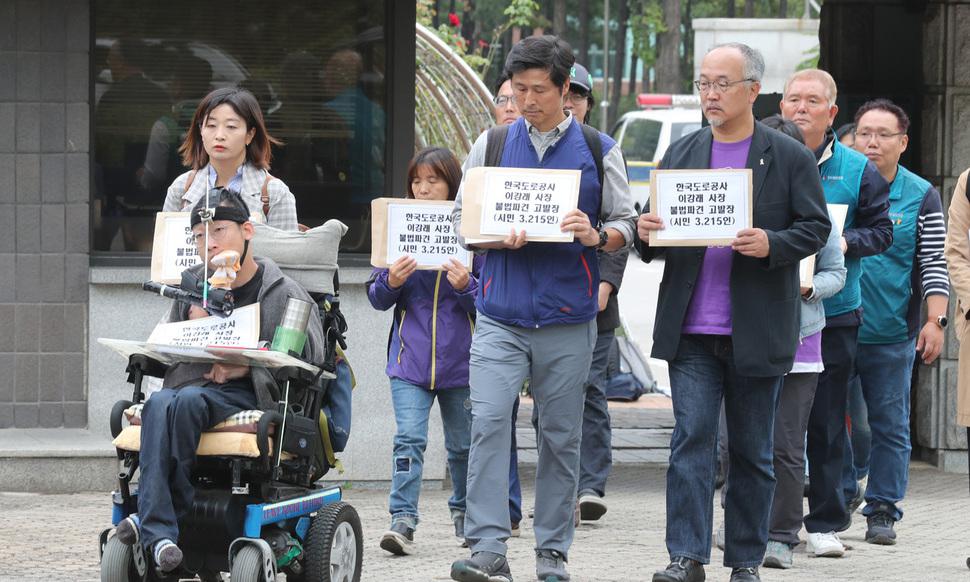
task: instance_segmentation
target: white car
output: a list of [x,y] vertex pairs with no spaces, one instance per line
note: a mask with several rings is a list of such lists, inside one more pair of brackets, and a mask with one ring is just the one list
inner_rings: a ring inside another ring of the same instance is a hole
[[642,95],[637,99],[643,106],[645,101],[655,101],[644,97],[690,97],[694,99],[668,99],[674,105],[670,108],[635,111],[624,114],[617,123],[612,132],[612,136],[620,146],[626,161],[629,182],[636,210],[640,212],[646,205],[649,198],[649,186],[650,174],[660,161],[671,143],[701,128],[702,124],[702,114],[695,96],[648,96]]

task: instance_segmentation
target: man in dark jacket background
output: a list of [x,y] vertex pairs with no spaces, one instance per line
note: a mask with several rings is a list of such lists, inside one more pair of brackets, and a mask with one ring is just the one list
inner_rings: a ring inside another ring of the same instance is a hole
[[[665,270],[659,293],[652,357],[668,360],[675,419],[667,481],[667,546],[672,562],[653,577],[653,582],[697,582],[703,580],[711,549],[716,438],[720,405],[723,396],[728,429],[732,479],[725,504],[726,538],[724,565],[732,569],[731,582],[756,582],[767,542],[767,528],[774,483],[772,464],[772,438],[775,406],[784,374],[791,370],[799,332],[799,260],[821,249],[831,229],[814,157],[804,146],[755,122],[752,109],[765,68],[762,55],[744,44],[732,43],[711,48],[702,62],[697,86],[709,126],[678,141],[669,148],[659,168],[692,169],[752,168],[753,175],[753,227],[740,230],[730,247],[672,248],[666,250]],[[660,216],[646,212],[638,221],[641,255],[647,262],[664,249],[648,247],[649,231],[664,228]]]

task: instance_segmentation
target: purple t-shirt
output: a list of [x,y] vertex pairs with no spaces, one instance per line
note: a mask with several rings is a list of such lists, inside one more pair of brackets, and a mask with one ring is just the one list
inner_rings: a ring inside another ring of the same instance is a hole
[[[682,327],[682,332],[686,334],[731,335],[732,329],[730,287],[730,276],[733,257],[733,250],[729,247],[708,247],[706,251]],[[710,169],[742,169],[746,167],[749,149],[752,142],[752,137],[738,142],[728,143],[712,141]]]
[[821,338],[822,332],[820,331],[813,334],[802,338],[796,352],[793,367],[790,373],[820,373],[823,369],[821,349]]

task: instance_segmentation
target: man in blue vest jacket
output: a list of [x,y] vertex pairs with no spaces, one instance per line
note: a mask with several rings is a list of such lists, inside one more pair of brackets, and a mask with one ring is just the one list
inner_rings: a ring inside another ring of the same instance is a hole
[[800,310],[799,261],[821,249],[831,231],[821,185],[811,152],[793,139],[756,122],[751,108],[760,90],[765,67],[762,54],[744,44],[730,43],[712,48],[703,59],[696,83],[709,126],[672,143],[659,168],[696,169],[751,168],[753,177],[753,226],[739,230],[730,247],[649,247],[649,231],[664,228],[662,217],[648,212],[638,219],[641,256],[646,262],[665,250],[665,267],[658,300],[652,357],[668,360],[675,420],[667,482],[667,515],[666,542],[671,561],[665,570],[654,573],[653,582],[700,582],[706,579],[703,564],[710,562],[717,426],[722,398],[724,402],[731,469],[725,503],[725,566],[732,568],[730,582],[757,582],[766,547],[771,501],[774,489],[772,436],[776,404],[784,375],[792,368],[798,343]]
[[[911,449],[909,395],[915,356],[919,351],[923,364],[931,364],[939,355],[943,346],[949,290],[949,282],[944,253],[946,232],[940,194],[931,184],[897,163],[908,144],[909,117],[899,106],[884,98],[865,103],[856,113],[855,148],[865,154],[890,184],[889,213],[894,232],[892,245],[885,253],[862,259],[861,296],[865,317],[860,330],[856,365],[867,410],[872,442],[870,457],[860,464],[871,466],[865,494],[867,523],[866,542],[890,546],[897,540],[893,525],[904,515],[898,505],[905,495]],[[853,473],[845,482],[850,497],[855,492],[856,479]],[[923,299],[927,306],[927,319],[920,325],[920,312]],[[851,470],[854,463],[846,462],[845,467]]]
[[838,110],[836,105],[837,87],[830,74],[817,68],[797,72],[787,80],[780,108],[783,116],[795,122],[803,132],[806,144],[815,154],[827,202],[848,206],[842,237],[842,249],[845,256],[846,282],[841,292],[824,301],[826,324],[822,337],[822,355],[824,370],[820,376],[809,418],[807,446],[810,477],[809,512],[803,520],[808,534],[808,551],[820,557],[841,557],[845,550],[836,532],[847,530],[850,523],[850,514],[842,489],[842,468],[845,449],[845,422],[848,398],[848,389],[856,358],[858,330],[863,318],[860,284],[862,257],[883,253],[892,243],[892,225],[889,219],[888,185],[874,166],[864,156],[840,143],[831,127]]
[[[555,36],[529,37],[513,47],[505,64],[522,118],[509,126],[499,165],[505,167],[581,170],[578,209],[568,213],[561,224],[562,231],[575,233],[573,243],[529,243],[525,231],[511,232],[506,240],[467,247],[485,255],[476,304],[478,315],[471,351],[470,376],[473,422],[469,467],[465,534],[473,555],[452,565],[452,579],[469,582],[499,582],[512,580],[506,557],[506,540],[510,535],[507,488],[512,406],[526,377],[540,411],[536,491],[534,526],[538,580],[569,580],[564,564],[573,538],[585,383],[595,342],[599,278],[596,249],[612,251],[628,246],[634,237],[634,214],[622,156],[614,141],[600,134],[603,157],[603,183],[579,121],[563,110],[575,58],[568,44]],[[485,164],[489,133],[479,136],[463,166],[465,171]],[[462,187],[457,197],[453,217],[456,232],[460,232]]]

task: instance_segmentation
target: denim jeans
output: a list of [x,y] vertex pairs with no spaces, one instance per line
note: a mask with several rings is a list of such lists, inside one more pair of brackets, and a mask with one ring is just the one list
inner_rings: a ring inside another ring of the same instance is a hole
[[616,333],[612,330],[598,334],[585,390],[586,394],[583,417],[583,427],[580,458],[579,492],[591,490],[601,497],[605,495],[606,483],[612,466],[611,433],[610,419],[606,394],[606,375],[611,347]]
[[723,564],[729,567],[758,567],[762,562],[767,542],[770,509],[775,483],[773,468],[773,422],[783,377],[754,377],[738,375],[734,366],[733,347],[730,336],[683,335],[676,356],[669,364],[675,424],[671,445],[670,463],[667,474],[666,505],[667,511],[666,544],[671,557],[682,556],[705,563],[710,561],[718,422],[721,401],[724,400],[731,472],[725,507],[726,544]]
[[422,480],[423,460],[428,438],[428,422],[433,401],[437,398],[442,420],[447,458],[452,484],[452,494],[448,504],[453,513],[465,511],[467,470],[471,436],[471,406],[468,388],[453,388],[437,390],[429,390],[396,378],[391,378],[391,391],[397,428],[393,443],[392,480],[389,507],[393,523],[403,521],[413,528],[419,523],[418,504]]
[[178,389],[161,389],[145,401],[142,418],[138,509],[143,547],[150,551],[156,542],[166,538],[177,543],[179,536],[178,522],[192,507],[195,489],[191,477],[196,458],[196,451],[203,431],[239,411],[256,408],[257,400],[250,383],[241,383],[205,386],[188,386]]
[[894,519],[899,520],[904,513],[896,505],[904,498],[908,482],[908,472],[911,453],[910,428],[910,390],[913,366],[916,353],[914,339],[892,344],[859,344],[856,364],[869,416],[869,424],[872,435],[869,478],[865,498],[867,505],[862,512],[867,516],[871,514],[876,504],[887,505],[891,509]]
[[867,407],[862,392],[861,381],[857,375],[849,385],[848,404],[848,416],[852,427],[847,426],[846,433],[846,447],[845,458],[843,462],[843,491],[847,501],[857,494],[858,482],[869,474],[869,468],[871,448],[871,431],[868,420]]

